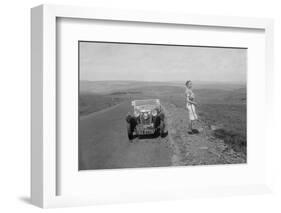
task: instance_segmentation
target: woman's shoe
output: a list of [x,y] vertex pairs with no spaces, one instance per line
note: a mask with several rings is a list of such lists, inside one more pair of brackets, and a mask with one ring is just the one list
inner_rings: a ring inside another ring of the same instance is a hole
[[192,129],[192,133],[194,134],[198,134],[200,132],[196,129]]
[[193,134],[193,131],[189,130],[188,133],[189,134]]

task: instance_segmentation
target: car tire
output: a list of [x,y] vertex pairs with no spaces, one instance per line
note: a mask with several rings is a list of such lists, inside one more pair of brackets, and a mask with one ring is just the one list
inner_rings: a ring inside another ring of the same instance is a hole
[[135,128],[137,124],[137,123],[134,117],[129,114],[126,116],[127,126],[127,132],[128,138],[131,142],[134,138],[134,135],[133,134],[135,130]]
[[160,122],[159,130],[160,128],[160,135],[162,138],[165,134],[165,123],[162,119]]
[[128,132],[128,138],[132,143],[133,138],[133,134],[129,134]]
[[127,131],[128,139],[131,141],[133,138],[133,134],[132,127],[130,123],[128,123],[127,126]]

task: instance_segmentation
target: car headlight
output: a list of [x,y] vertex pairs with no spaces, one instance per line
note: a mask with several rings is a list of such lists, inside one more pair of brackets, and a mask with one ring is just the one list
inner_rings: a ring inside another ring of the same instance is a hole
[[134,111],[134,116],[137,117],[139,117],[140,116],[140,112],[137,110]]
[[152,112],[152,116],[156,116],[157,114],[157,110],[152,110],[151,114]]

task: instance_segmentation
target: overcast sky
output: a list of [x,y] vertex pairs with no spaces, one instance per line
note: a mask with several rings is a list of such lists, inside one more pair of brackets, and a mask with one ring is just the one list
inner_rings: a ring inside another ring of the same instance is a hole
[[200,47],[178,46],[150,45],[126,44],[106,43],[80,42],[80,79],[90,81],[113,80],[159,81],[183,81],[188,80],[199,81],[232,82],[246,82],[247,62],[247,49],[222,48]]

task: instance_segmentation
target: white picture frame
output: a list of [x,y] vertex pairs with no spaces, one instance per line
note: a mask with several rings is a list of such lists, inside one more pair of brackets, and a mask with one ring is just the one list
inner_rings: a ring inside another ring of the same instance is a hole
[[[99,199],[95,196],[73,196],[57,195],[58,173],[60,168],[57,165],[57,147],[56,143],[57,137],[57,89],[58,83],[56,73],[57,66],[56,51],[57,45],[56,40],[57,18],[74,18],[78,19],[111,20],[129,22],[137,22],[151,23],[165,25],[189,25],[207,27],[215,27],[231,29],[253,29],[264,30],[265,36],[265,70],[266,74],[265,85],[265,90],[267,101],[267,108],[269,112],[273,105],[272,95],[270,93],[273,87],[273,21],[270,19],[244,18],[238,17],[225,17],[164,13],[155,13],[143,11],[129,11],[68,6],[42,5],[31,9],[31,47],[32,99],[31,109],[32,113],[31,124],[32,135],[31,133],[31,199],[32,203],[43,208],[54,207],[84,205],[89,205],[99,203],[124,202],[131,201],[142,201],[144,198],[138,195],[130,196],[108,198],[103,197]],[[270,147],[265,153],[267,158],[265,174],[266,179],[258,184],[248,185],[250,184],[204,188],[195,183],[195,187],[193,190],[177,189],[164,189],[158,193],[163,195],[156,198],[152,196],[148,196],[146,200],[152,200],[180,198],[199,196],[245,194],[269,192],[271,187],[270,156]],[[271,142],[270,137],[264,133],[268,148]],[[266,118],[268,123],[271,118],[270,112]],[[177,192],[177,195],[168,195],[170,192]]]

